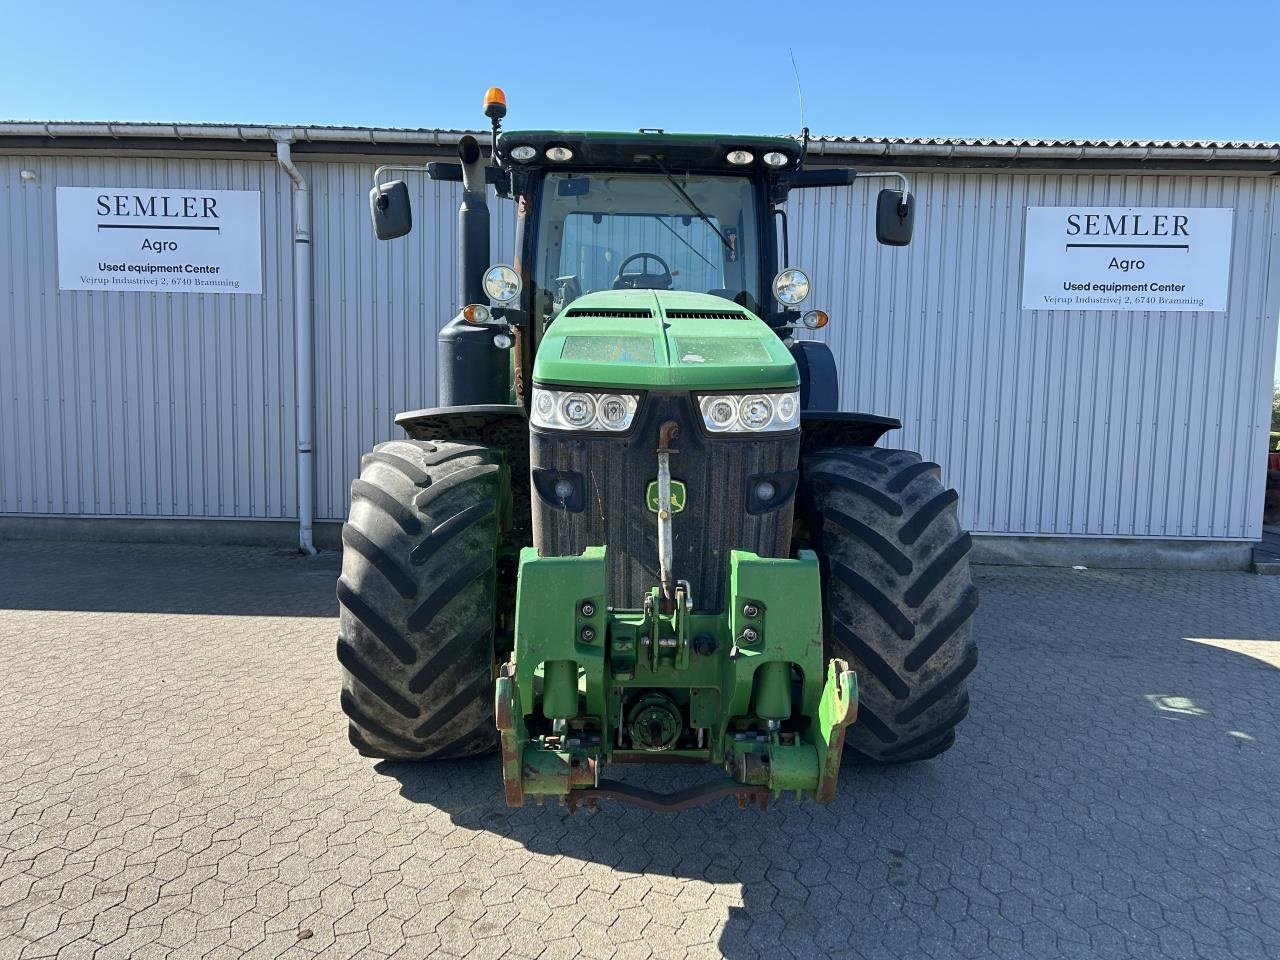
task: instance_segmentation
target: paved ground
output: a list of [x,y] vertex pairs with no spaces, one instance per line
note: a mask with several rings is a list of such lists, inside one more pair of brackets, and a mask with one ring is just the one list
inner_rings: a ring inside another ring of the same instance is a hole
[[1265,525],[1261,541],[1254,547],[1253,558],[1256,572],[1272,575],[1280,574],[1280,527],[1272,525]]
[[[338,708],[332,561],[237,549],[0,544],[0,958],[198,956],[735,957],[1280,957],[1280,578],[1240,575],[984,569],[978,625],[984,660],[973,680],[973,712],[954,751],[919,768],[849,772],[833,806],[777,804],[764,815],[725,804],[670,817],[616,806],[567,818],[560,809],[506,810],[493,761],[415,768],[363,761],[348,748]],[[667,772],[640,771],[652,783],[669,784]]]

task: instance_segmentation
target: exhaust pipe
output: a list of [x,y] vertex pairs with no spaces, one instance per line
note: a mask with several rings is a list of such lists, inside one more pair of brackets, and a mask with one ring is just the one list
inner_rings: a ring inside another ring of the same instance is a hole
[[[510,355],[493,344],[495,327],[468,324],[460,313],[441,329],[438,336],[437,367],[438,405],[443,407],[508,403],[510,398],[509,375]],[[469,304],[486,304],[488,300],[483,288],[483,276],[490,263],[490,217],[486,194],[487,179],[482,151],[475,137],[466,134],[459,141],[458,146],[463,175],[463,195],[458,214],[458,310]]]
[[458,215],[459,308],[468,304],[485,302],[482,279],[489,262],[490,250],[490,218],[486,195],[486,176],[481,149],[475,137],[467,134],[461,138],[458,145],[463,174],[463,196]]

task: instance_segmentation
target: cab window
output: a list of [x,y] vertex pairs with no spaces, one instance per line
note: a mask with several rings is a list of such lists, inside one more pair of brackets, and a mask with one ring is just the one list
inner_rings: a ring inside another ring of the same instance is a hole
[[755,309],[755,294],[759,287],[755,201],[751,183],[747,178],[671,174],[593,174],[551,173],[543,180],[538,227],[538,251],[535,271],[537,308],[543,317],[551,318],[576,298],[591,292],[613,289],[681,290],[717,294]]

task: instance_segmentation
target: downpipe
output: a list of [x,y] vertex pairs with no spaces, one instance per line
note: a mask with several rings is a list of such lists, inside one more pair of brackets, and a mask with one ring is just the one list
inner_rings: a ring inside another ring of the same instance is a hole
[[309,555],[318,553],[313,541],[314,495],[313,432],[314,402],[313,290],[311,247],[311,209],[308,183],[291,160],[292,131],[273,131],[277,161],[292,181],[293,219],[295,355],[298,509],[299,521],[299,552]]

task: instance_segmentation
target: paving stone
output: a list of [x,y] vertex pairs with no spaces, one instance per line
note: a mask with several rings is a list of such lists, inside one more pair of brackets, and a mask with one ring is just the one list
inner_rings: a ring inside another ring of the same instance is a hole
[[[0,559],[0,702],[6,705],[6,749],[0,752],[0,960],[51,957],[586,957],[607,960],[731,957],[1275,958],[1280,945],[1280,655],[1280,579],[1239,574],[979,568],[982,603],[974,621],[983,659],[971,682],[972,711],[950,753],[914,768],[848,768],[831,807],[779,802],[764,814],[723,803],[671,816],[608,804],[596,812],[504,807],[495,759],[420,766],[366,762],[350,749],[336,700],[334,555],[306,559],[269,550],[1,542]],[[615,774],[658,790],[681,784],[679,770],[623,769]],[[1190,639],[1245,640],[1265,660]]]

